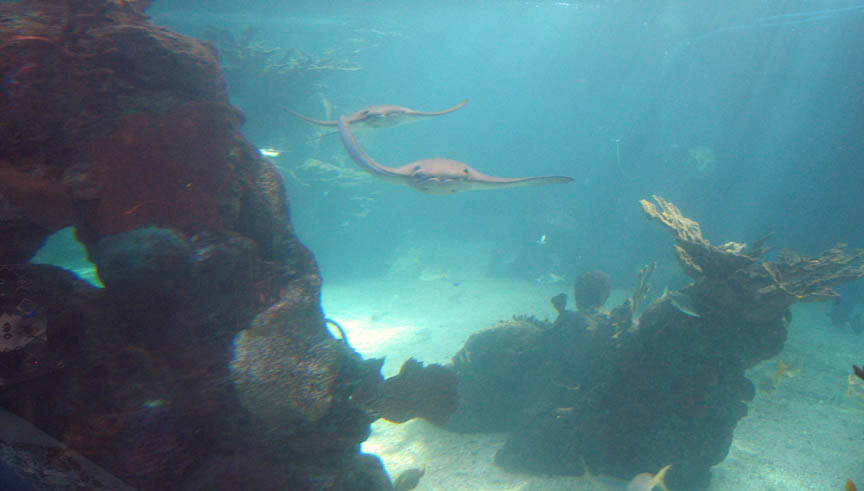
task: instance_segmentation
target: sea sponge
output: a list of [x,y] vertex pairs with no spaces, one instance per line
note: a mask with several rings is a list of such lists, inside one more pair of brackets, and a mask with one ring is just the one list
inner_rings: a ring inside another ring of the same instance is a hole
[[604,305],[609,296],[611,289],[611,283],[609,277],[605,272],[597,270],[593,270],[581,274],[576,278],[574,286],[574,297],[575,305],[581,310],[594,310]]

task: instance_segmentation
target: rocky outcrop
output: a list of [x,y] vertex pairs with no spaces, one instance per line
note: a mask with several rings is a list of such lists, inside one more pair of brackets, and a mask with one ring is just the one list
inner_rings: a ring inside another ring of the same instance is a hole
[[[0,265],[0,309],[5,334],[0,344],[0,404],[130,485],[142,489],[390,489],[390,483],[378,459],[358,452],[373,420],[386,413],[369,402],[392,397],[375,360],[364,361],[346,342],[334,339],[327,331],[319,302],[321,280],[312,254],[293,236],[283,183],[278,173],[239,132],[244,117],[228,104],[216,51],[208,44],[151,25],[142,11],[148,2],[95,0],[33,1],[0,4],[0,79],[7,81],[0,96]],[[96,289],[60,267],[26,264],[49,235],[73,225],[106,288]]]
[[[670,463],[667,481],[672,489],[701,489],[708,485],[711,467],[726,457],[737,422],[747,414],[747,403],[756,393],[752,383],[745,377],[745,370],[780,352],[785,341],[789,318],[788,307],[797,302],[825,300],[835,295],[829,286],[864,276],[864,250],[847,251],[840,245],[813,259],[786,253],[773,262],[763,260],[764,239],[749,245],[731,243],[715,246],[703,238],[698,223],[684,216],[675,206],[656,196],[656,204],[642,201],[643,211],[674,234],[677,258],[694,283],[680,291],[665,293],[636,318],[634,307],[644,299],[652,266],[642,269],[633,297],[609,312],[596,308],[596,302],[581,302],[584,308],[576,312],[564,310],[561,296],[552,299],[560,314],[553,324],[521,318],[473,335],[453,360],[460,384],[460,407],[449,425],[454,430],[509,432],[508,441],[496,456],[496,464],[518,472],[580,475],[587,465],[594,473],[614,475],[628,480],[641,472],[654,472]],[[592,289],[584,277],[576,284],[576,296],[602,298],[602,282]]]

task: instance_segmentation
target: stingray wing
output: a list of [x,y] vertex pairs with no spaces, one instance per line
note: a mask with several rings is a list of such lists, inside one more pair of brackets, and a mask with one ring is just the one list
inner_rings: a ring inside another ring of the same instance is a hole
[[536,176],[516,178],[506,178],[487,175],[471,169],[468,178],[464,182],[464,190],[488,190],[514,187],[537,186],[568,183],[573,181],[573,178],[565,176]]
[[435,116],[442,115],[457,111],[466,105],[469,99],[466,99],[458,104],[450,108],[435,112],[429,112],[417,111],[407,108],[404,114],[414,116]]
[[314,119],[296,112],[287,108],[283,108],[288,112],[293,115],[306,121],[320,126],[333,127],[337,126],[337,121],[329,121]]
[[339,132],[343,145],[351,158],[360,168],[379,178],[400,184],[407,184],[408,176],[396,169],[384,166],[380,164],[366,154],[360,146],[354,134],[351,130],[349,121],[346,116],[341,116],[338,121]]

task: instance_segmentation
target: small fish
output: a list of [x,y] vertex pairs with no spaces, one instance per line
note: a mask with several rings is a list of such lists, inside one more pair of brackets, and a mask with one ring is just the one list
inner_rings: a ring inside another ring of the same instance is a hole
[[431,282],[448,279],[448,273],[440,269],[432,267],[430,267],[422,270],[418,276],[418,280],[426,282]]
[[547,235],[543,234],[545,235],[541,235],[536,242],[539,245],[544,245],[548,244],[548,239]]
[[268,157],[278,157],[282,152],[273,148],[263,148],[259,149],[260,154]]
[[535,279],[535,282],[542,285],[549,284],[556,284],[565,282],[565,278],[555,273],[547,273]]
[[151,399],[153,400],[148,400],[143,403],[144,407],[148,409],[154,409],[162,407],[166,405],[167,401],[163,399]]
[[627,491],[650,491],[658,486],[663,490],[668,491],[664,481],[665,474],[672,465],[667,465],[659,470],[656,475],[649,473],[641,473],[634,477],[627,485]]
[[425,473],[425,464],[423,469],[412,468],[402,472],[394,482],[393,487],[394,491],[408,491],[416,488],[420,480]]
[[788,364],[782,360],[779,360],[775,373],[769,377],[763,377],[759,382],[758,386],[760,389],[772,394],[776,394],[777,389],[783,380],[787,378],[794,378],[800,373],[803,363],[800,359],[794,359]]
[[847,479],[845,487],[845,491],[857,491],[857,489],[851,479]]
[[658,486],[663,490],[668,491],[664,481],[665,475],[671,465],[668,465],[659,470],[656,475],[649,473],[643,473],[639,474],[629,481],[610,476],[592,474],[583,457],[582,461],[586,477],[596,489],[607,490],[646,491],[651,491]]
[[671,305],[684,314],[691,317],[697,318],[701,318],[701,316],[694,304],[690,296],[677,291],[671,291],[666,287],[663,294],[660,299],[660,301],[669,301]]

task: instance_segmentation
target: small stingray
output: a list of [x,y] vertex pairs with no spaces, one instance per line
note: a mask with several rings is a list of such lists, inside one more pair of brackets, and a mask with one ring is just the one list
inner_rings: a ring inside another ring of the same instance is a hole
[[[346,117],[348,124],[369,128],[378,128],[398,126],[427,117],[442,115],[459,110],[467,103],[467,98],[460,103],[450,108],[434,112],[417,111],[403,106],[389,105],[372,106],[356,112]],[[314,119],[298,113],[289,109],[285,109],[290,113],[310,123],[327,127],[338,127],[338,121],[330,121]]]
[[437,158],[422,160],[399,167],[387,167],[378,163],[363,151],[350,128],[348,117],[342,116],[339,120],[339,131],[344,147],[354,161],[360,168],[381,179],[390,183],[409,186],[419,191],[431,194],[451,194],[463,191],[497,189],[508,187],[532,186],[572,182],[572,178],[564,176],[543,176],[516,178],[505,178],[486,175],[461,162],[444,158]]

